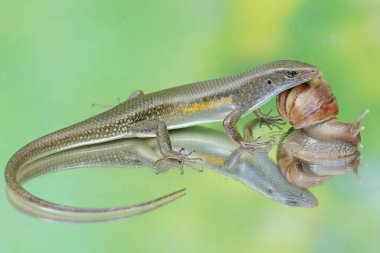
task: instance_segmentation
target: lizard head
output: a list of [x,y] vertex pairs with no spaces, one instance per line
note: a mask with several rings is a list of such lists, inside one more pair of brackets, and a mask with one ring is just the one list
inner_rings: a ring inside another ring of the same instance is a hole
[[319,69],[312,65],[300,61],[282,60],[265,64],[252,70],[252,72],[247,74],[255,80],[251,82],[252,96],[251,100],[254,104],[249,104],[250,110],[256,109],[285,90],[289,89],[306,82],[319,76]]
[[297,85],[308,81],[315,78],[319,75],[319,69],[315,66],[299,61],[284,60],[280,61],[277,61],[263,65],[256,70],[262,74],[262,81],[269,85],[267,86],[281,87],[285,90],[293,87]]

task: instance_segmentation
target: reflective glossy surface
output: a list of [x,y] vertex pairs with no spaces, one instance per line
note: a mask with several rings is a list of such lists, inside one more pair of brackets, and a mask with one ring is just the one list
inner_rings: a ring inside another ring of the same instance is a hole
[[[298,59],[320,67],[339,101],[341,121],[352,122],[368,107],[372,113],[362,122],[366,129],[362,136],[361,163],[360,174],[364,183],[360,184],[352,174],[333,178],[320,187],[311,189],[320,201],[319,207],[314,209],[294,208],[277,204],[235,181],[207,170],[200,174],[187,169],[183,177],[173,171],[157,176],[149,169],[124,170],[116,169],[87,169],[46,175],[26,183],[25,187],[40,197],[60,203],[93,207],[116,206],[152,199],[185,186],[189,194],[173,203],[148,214],[116,222],[85,225],[71,225],[43,222],[24,215],[13,208],[6,198],[4,177],[0,176],[0,252],[58,252],[149,252],[182,253],[205,252],[215,253],[244,252],[320,253],[331,252],[379,252],[380,214],[379,128],[380,86],[378,82],[380,46],[380,0],[346,1],[238,1],[232,0],[212,1],[131,1],[53,1],[40,0],[36,1],[0,1],[0,116],[0,167],[4,168],[9,157],[25,143],[62,127],[99,113],[102,109],[91,108],[91,103],[116,104],[118,96],[122,102],[137,88],[147,92],[170,87],[189,81],[198,81],[237,73],[262,63],[280,59]],[[209,126],[222,131],[222,126],[217,123]]]
[[[225,165],[231,154],[239,147],[230,141],[227,135],[215,130],[198,127],[189,129],[179,130],[170,133],[174,148],[185,148],[185,152],[196,150],[195,156],[199,158],[198,164],[241,182],[247,186],[276,201],[284,204],[303,207],[315,207],[317,202],[313,195],[308,191],[292,185],[283,177],[276,166],[266,153],[257,153],[253,155],[244,151],[228,169]],[[29,163],[21,168],[16,176],[17,180],[22,183],[38,176],[48,173],[76,168],[97,167],[112,167],[131,168],[148,166],[155,170],[156,162],[161,158],[155,138],[151,139],[128,139],[101,144],[78,148],[50,155]],[[185,190],[180,190],[148,203],[142,203],[123,207],[101,208],[96,209],[75,207],[66,207],[42,200],[38,198],[25,200],[8,188],[8,197],[12,204],[20,210],[30,215],[46,220],[72,222],[92,222],[113,220],[129,217],[155,209],[171,201],[183,196]],[[197,164],[189,164],[193,167]]]

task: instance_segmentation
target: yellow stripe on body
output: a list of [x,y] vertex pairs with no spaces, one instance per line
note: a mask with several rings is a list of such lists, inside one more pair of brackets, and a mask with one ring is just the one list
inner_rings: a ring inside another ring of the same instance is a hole
[[187,105],[183,110],[186,112],[191,113],[195,113],[205,111],[211,109],[217,108],[217,107],[232,103],[232,97],[230,96],[228,97],[223,97],[219,99],[212,99],[208,101],[204,101],[193,103],[195,104]]

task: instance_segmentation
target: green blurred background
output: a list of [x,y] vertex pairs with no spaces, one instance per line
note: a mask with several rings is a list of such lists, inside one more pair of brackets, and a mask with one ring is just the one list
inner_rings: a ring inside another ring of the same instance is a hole
[[[133,1],[129,0],[89,1],[14,1],[0,0],[0,167],[4,168],[9,157],[24,144],[45,134],[103,111],[90,106],[93,102],[115,104],[118,98],[124,100],[133,90],[140,89],[149,92],[186,83],[230,75],[273,60],[284,59],[296,59],[320,66],[339,101],[342,120],[352,122],[368,107],[372,111],[364,121],[362,162],[369,165],[359,168],[364,183],[359,183],[352,174],[334,178],[324,185],[311,189],[321,203],[316,209],[305,209],[283,206],[265,198],[240,184],[207,170],[200,174],[188,169],[182,177],[176,170],[157,176],[149,169],[129,170],[112,169],[108,171],[97,169],[59,173],[35,179],[26,185],[29,190],[41,197],[61,203],[85,206],[114,206],[146,200],[183,187],[188,188],[188,194],[183,198],[156,211],[130,219],[107,223],[82,225],[49,223],[32,218],[18,212],[9,204],[5,196],[5,181],[0,177],[0,252],[220,252],[380,252],[380,216],[379,127],[380,90],[378,81],[380,66],[380,0],[350,0],[346,1],[256,0]],[[216,123],[208,125],[222,130],[221,124]]]

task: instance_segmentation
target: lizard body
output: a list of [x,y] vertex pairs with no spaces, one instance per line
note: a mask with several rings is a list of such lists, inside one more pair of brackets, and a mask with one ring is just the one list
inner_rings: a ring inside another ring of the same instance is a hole
[[148,94],[136,92],[126,101],[105,112],[73,125],[44,136],[24,146],[13,155],[6,166],[5,175],[8,186],[15,191],[23,192],[16,182],[16,173],[19,168],[40,157],[76,147],[96,144],[123,138],[142,137],[149,137],[156,136],[160,151],[164,158],[177,160],[181,169],[184,162],[190,160],[187,155],[180,151],[173,151],[169,138],[168,129],[182,128],[206,122],[223,121],[225,129],[232,140],[245,148],[255,148],[257,143],[244,141],[236,128],[236,124],[240,117],[256,110],[266,102],[283,91],[310,80],[318,75],[319,71],[315,66],[296,61],[278,61],[266,64],[235,76],[184,85]]

